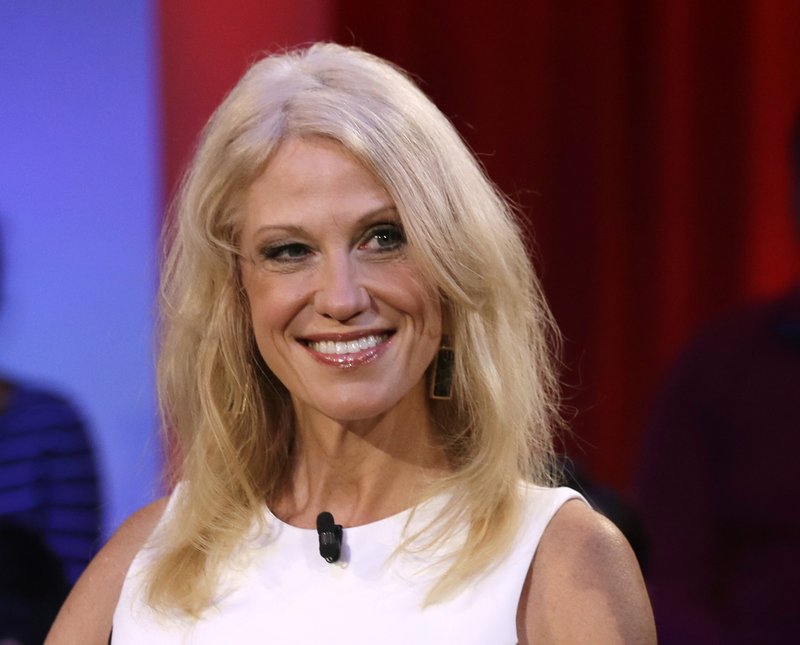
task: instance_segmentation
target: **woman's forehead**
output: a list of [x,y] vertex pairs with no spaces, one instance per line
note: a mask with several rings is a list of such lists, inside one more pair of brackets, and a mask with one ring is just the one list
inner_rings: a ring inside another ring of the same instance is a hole
[[388,192],[369,170],[340,144],[330,139],[318,138],[295,138],[285,141],[247,191],[244,202],[244,219],[241,226],[246,235],[266,226],[281,226],[286,228],[300,224],[308,225],[329,219],[351,221],[393,209],[394,203]]

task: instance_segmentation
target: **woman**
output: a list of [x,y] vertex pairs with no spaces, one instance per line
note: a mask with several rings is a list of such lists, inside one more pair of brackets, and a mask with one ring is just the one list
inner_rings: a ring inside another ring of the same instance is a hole
[[648,642],[655,639],[648,601],[631,551],[616,531],[568,489],[551,489],[552,429],[556,421],[556,382],[551,365],[552,325],[514,219],[448,121],[400,71],[362,51],[326,44],[260,61],[252,67],[212,117],[182,190],[163,280],[163,337],[159,377],[166,424],[175,430],[184,454],[181,482],[171,496],[137,513],[118,531],[77,586],[51,631],[50,642],[105,642],[114,621],[113,643],[241,642],[444,643],[585,642]]

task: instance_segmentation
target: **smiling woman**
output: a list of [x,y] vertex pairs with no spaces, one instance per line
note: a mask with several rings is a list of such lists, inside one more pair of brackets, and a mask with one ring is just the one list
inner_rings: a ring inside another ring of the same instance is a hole
[[297,439],[312,431],[320,442],[338,437],[330,424],[374,419],[390,409],[405,420],[404,440],[410,445],[420,445],[432,434],[426,409],[424,375],[441,342],[441,306],[435,286],[423,282],[412,258],[408,255],[401,222],[389,195],[370,172],[337,143],[318,136],[285,140],[247,193],[239,242],[244,259],[241,265],[242,281],[249,305],[255,342],[268,368],[292,394],[296,414],[305,420]]
[[76,588],[52,630],[50,642],[104,642],[114,622],[113,643],[244,642],[440,643],[593,642],[650,642],[655,638],[648,602],[633,555],[616,530],[568,488],[554,488],[552,434],[558,423],[557,385],[551,358],[556,335],[513,215],[448,121],[401,71],[359,50],[325,44],[256,62],[213,116],[182,188],[163,274],[160,391],[165,420],[180,439],[183,458],[180,480],[170,497],[135,515],[108,544]]

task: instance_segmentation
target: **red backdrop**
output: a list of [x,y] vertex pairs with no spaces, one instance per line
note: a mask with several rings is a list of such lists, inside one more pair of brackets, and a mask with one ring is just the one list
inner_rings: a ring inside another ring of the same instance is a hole
[[204,120],[258,52],[322,38],[356,45],[396,62],[419,78],[423,88],[456,124],[501,188],[522,205],[537,239],[535,254],[551,304],[567,341],[564,378],[575,431],[567,448],[599,480],[626,491],[631,485],[641,432],[652,395],[675,353],[697,327],[746,299],[773,294],[787,287],[798,274],[798,256],[790,217],[787,139],[795,108],[800,104],[800,4],[793,0],[679,0],[580,2],[513,0],[502,2],[415,0],[386,4],[368,0],[201,1],[193,3],[162,0],[160,9],[163,83],[165,185],[173,186]]

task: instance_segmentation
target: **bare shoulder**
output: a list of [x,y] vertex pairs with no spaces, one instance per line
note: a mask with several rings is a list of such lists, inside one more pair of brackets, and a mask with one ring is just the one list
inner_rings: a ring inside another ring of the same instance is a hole
[[556,514],[544,532],[529,572],[520,606],[520,638],[527,637],[527,642],[570,643],[580,642],[649,644],[656,642],[655,626],[649,601],[638,563],[627,541],[614,524],[579,500],[573,500],[565,504]]
[[131,562],[152,532],[163,513],[168,498],[163,498],[137,511],[125,521],[95,557],[80,578],[62,607],[47,637],[46,645],[54,645],[79,643],[105,645],[108,641],[113,615],[124,579]]

